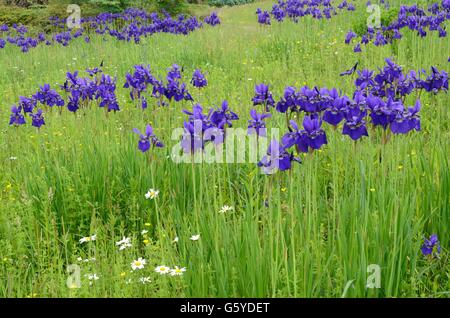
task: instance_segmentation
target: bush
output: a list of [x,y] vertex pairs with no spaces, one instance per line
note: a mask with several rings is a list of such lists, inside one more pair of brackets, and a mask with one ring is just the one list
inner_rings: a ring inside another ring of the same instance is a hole
[[254,0],[208,0],[208,4],[212,6],[218,6],[216,7],[227,6],[231,6],[249,3],[254,2]]
[[156,7],[158,11],[166,11],[172,15],[175,15],[185,11],[186,7],[186,3],[185,0],[156,0]]

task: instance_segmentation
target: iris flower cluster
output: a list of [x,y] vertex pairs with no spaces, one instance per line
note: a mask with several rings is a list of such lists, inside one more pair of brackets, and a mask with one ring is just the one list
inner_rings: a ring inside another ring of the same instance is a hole
[[194,105],[192,111],[186,110],[182,111],[189,116],[187,121],[184,121],[184,133],[181,140],[181,146],[184,152],[192,154],[196,152],[204,149],[207,143],[211,142],[217,145],[223,143],[226,136],[226,127],[232,127],[233,123],[232,122],[239,119],[238,115],[229,108],[228,102],[225,99],[222,103],[221,107],[211,108],[205,114],[201,105],[199,104]]
[[[377,127],[394,134],[405,134],[411,131],[421,129],[419,112],[421,108],[420,99],[416,100],[414,106],[407,107],[405,103],[406,97],[414,93],[417,97],[424,91],[433,93],[448,92],[448,74],[444,71],[440,71],[435,67],[430,68],[432,73],[428,74],[423,70],[418,72],[412,71],[406,74],[400,66],[388,58],[384,67],[377,72],[367,69],[356,71],[357,65],[350,70],[342,73],[343,76],[357,74],[353,95],[347,96],[335,88],[330,89],[305,86],[299,89],[290,86],[286,88],[281,98],[275,103],[267,85],[263,84],[255,86],[254,106],[263,105],[266,112],[273,108],[278,112],[286,114],[288,131],[277,145],[287,151],[293,147],[297,154],[315,151],[327,144],[327,137],[323,127],[324,122],[336,128],[342,123],[342,134],[348,136],[355,141],[368,135],[368,124]],[[270,116],[252,111],[249,128],[266,127],[263,119]],[[271,162],[267,156],[260,164],[265,167]],[[284,154],[283,159],[290,158],[296,160],[294,156]],[[302,118],[302,128],[298,121]],[[275,150],[275,145],[269,146]]]
[[297,23],[299,19],[306,16],[310,16],[316,19],[331,19],[333,16],[338,14],[338,10],[343,10],[354,11],[355,7],[351,1],[343,0],[336,7],[331,0],[286,0],[288,1],[278,0],[278,3],[274,4],[271,11],[264,11],[259,8],[257,9],[256,13],[258,17],[258,23],[265,25],[271,25],[271,17],[277,21],[281,22],[288,18]]
[[115,112],[120,110],[117,100],[116,93],[116,87],[117,79],[103,73],[100,67],[86,70],[88,77],[80,77],[78,71],[66,74],[67,79],[61,87],[69,96],[67,107],[70,112],[76,112],[81,108],[87,108],[92,101],[97,101],[99,107],[107,109],[108,112],[114,111]]
[[[25,53],[41,44],[49,46],[56,44],[67,46],[74,40],[78,38],[83,37],[86,43],[90,43],[92,34],[104,37],[109,36],[121,41],[140,43],[141,39],[152,35],[156,33],[169,33],[173,34],[186,35],[198,29],[203,27],[203,23],[195,16],[189,17],[182,15],[172,17],[166,11],[161,15],[134,8],[130,8],[121,13],[102,13],[95,17],[83,17],[81,20],[81,27],[77,29],[68,29],[66,23],[66,19],[55,17],[50,17],[50,22],[55,32],[51,34],[40,33],[36,36],[24,26],[15,24],[11,27],[7,25],[0,25],[0,49],[4,48],[7,43],[17,46]],[[212,13],[211,15],[206,17],[204,22],[212,26],[220,25],[220,20],[216,13]]]
[[[361,52],[361,44],[367,45],[372,42],[376,46],[382,46],[390,44],[395,40],[399,40],[403,37],[401,30],[406,28],[416,32],[421,37],[425,37],[432,32],[437,32],[440,37],[446,37],[447,33],[445,25],[447,20],[450,20],[450,0],[442,0],[440,4],[436,3],[430,5],[427,9],[421,8],[417,5],[413,5],[409,6],[405,5],[400,6],[399,12],[396,20],[387,25],[381,27],[380,29],[368,28],[366,34],[362,35],[360,41],[354,48],[354,52]],[[345,43],[350,44],[358,36],[351,30],[346,34]]]
[[61,113],[65,105],[70,112],[76,113],[80,108],[87,108],[92,102],[96,102],[99,108],[104,108],[109,112],[113,111],[115,112],[120,110],[117,100],[116,93],[116,84],[117,80],[106,74],[103,74],[101,68],[97,68],[85,70],[90,75],[87,77],[80,77],[78,70],[72,73],[68,72],[66,75],[66,81],[60,87],[67,96],[67,104],[63,97],[54,89],[48,84],[41,85],[38,91],[30,97],[20,96],[18,105],[13,105],[11,109],[10,121],[10,125],[18,126],[26,124],[26,115],[30,116],[32,126],[39,128],[45,124],[44,111],[37,106],[39,105],[50,109],[57,106]]
[[[130,89],[130,96],[132,100],[139,100],[143,109],[147,109],[148,105],[147,99],[145,93],[149,93],[151,97],[158,98],[158,106],[166,106],[169,104],[164,100],[164,96],[169,102],[172,101],[179,102],[184,100],[189,101],[194,101],[191,95],[188,91],[186,83],[182,82],[182,68],[176,64],[169,68],[166,77],[166,81],[158,80],[151,72],[150,66],[138,65],[134,66],[134,74],[127,73],[124,88]],[[203,87],[207,85],[206,79],[200,71],[196,70],[191,81],[195,87]]]

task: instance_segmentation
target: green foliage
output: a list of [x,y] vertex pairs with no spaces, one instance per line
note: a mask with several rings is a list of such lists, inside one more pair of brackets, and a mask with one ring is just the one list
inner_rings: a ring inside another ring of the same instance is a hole
[[[346,293],[346,297],[447,297],[450,287],[449,230],[450,208],[449,130],[448,94],[421,94],[421,132],[393,136],[383,146],[381,130],[369,131],[369,135],[356,143],[341,135],[342,125],[335,130],[324,124],[329,144],[321,150],[302,155],[303,162],[288,173],[263,176],[254,162],[239,164],[178,164],[171,161],[173,128],[181,128],[186,117],[180,110],[192,108],[190,101],[159,108],[151,98],[148,110],[137,109],[123,85],[125,75],[136,64],[150,64],[155,75],[163,75],[174,62],[184,67],[183,81],[188,82],[194,69],[199,67],[207,76],[208,86],[200,91],[188,86],[196,102],[207,108],[219,105],[225,98],[241,118],[233,125],[246,131],[256,83],[268,83],[275,99],[281,98],[285,86],[336,87],[348,95],[354,90],[354,77],[340,77],[339,73],[353,65],[358,58],[360,69],[382,66],[386,57],[392,56],[405,70],[427,68],[431,65],[448,70],[448,39],[435,36],[421,38],[409,33],[396,43],[398,49],[369,45],[357,57],[343,41],[345,33],[365,12],[344,12],[328,21],[306,19],[297,24],[286,22],[264,28],[257,25],[254,12],[261,2],[246,6],[220,9],[220,16],[224,24],[214,28],[207,27],[186,36],[156,34],[142,40],[140,45],[93,35],[89,45],[79,38],[67,46],[42,46],[22,55],[17,47],[7,46],[0,53],[0,297],[341,297],[348,281],[353,283]],[[50,83],[54,89],[64,81],[66,73],[98,66],[103,59],[105,73],[118,76],[117,95],[122,111],[108,114],[94,105],[76,114],[45,109],[46,124],[39,132],[29,124],[17,128],[8,126],[9,107],[18,102],[18,96],[28,96],[36,92],[39,84]],[[135,127],[142,130],[149,121],[166,147],[144,154],[137,150],[138,136],[131,131]],[[440,259],[423,257],[419,251],[423,237],[438,233],[442,248]],[[82,287],[76,290],[66,288],[67,264],[81,265]],[[381,288],[366,288],[367,267],[370,263],[381,266]],[[162,265],[188,267],[184,277],[163,276],[154,272],[155,266]],[[285,117],[275,112],[267,123],[269,129],[285,127]],[[147,258],[148,263],[142,271],[131,272],[130,262],[139,257]],[[124,236],[131,237],[133,247],[119,252],[115,243]],[[144,194],[150,188],[161,190],[157,200],[145,200]],[[97,233],[96,242],[79,244],[79,238]],[[91,287],[84,274],[95,273],[101,278]],[[146,285],[135,281],[141,276],[150,276],[153,283]],[[224,214],[217,213],[224,204],[235,209]],[[77,257],[96,258],[94,262],[78,262]],[[188,237],[199,232],[201,239],[193,243]],[[404,102],[412,106],[416,96]],[[141,233],[148,229],[147,239]],[[176,235],[179,243],[171,243]]]
[[171,15],[175,15],[185,11],[186,7],[186,1],[184,0],[156,0],[156,7],[158,11],[162,11],[164,10],[171,14]]

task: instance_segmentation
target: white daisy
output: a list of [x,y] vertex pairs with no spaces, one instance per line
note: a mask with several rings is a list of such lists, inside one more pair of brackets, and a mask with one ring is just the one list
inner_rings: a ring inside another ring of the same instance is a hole
[[141,236],[142,234],[143,236],[147,234],[148,232],[148,230],[142,230],[141,232]]
[[221,214],[223,214],[230,211],[234,210],[234,208],[232,206],[224,205],[219,212]]
[[18,160],[16,159],[18,158],[13,156],[9,158],[12,162],[13,161]]
[[155,199],[159,194],[159,190],[152,189],[148,189],[150,190],[145,194],[145,198],[148,199]]
[[88,274],[88,279],[91,281],[95,280],[94,281],[99,279],[99,276],[95,273],[93,274]]
[[143,284],[151,283],[151,281],[150,277],[142,277],[138,279],[140,280],[139,281]]
[[83,261],[82,257],[78,257],[77,260],[78,262],[82,262]]
[[200,234],[196,234],[198,235],[193,235],[189,238],[191,239],[189,240],[196,241],[200,239]]
[[173,239],[172,243],[177,243],[179,240],[178,236],[177,236]]
[[135,260],[131,263],[132,270],[143,269],[146,263],[146,260],[142,258],[137,258],[139,259]]
[[119,246],[119,250],[123,250],[132,246],[131,242],[131,238],[127,237],[123,237],[123,239],[117,242],[116,241],[116,246]]
[[155,268],[155,272],[156,272],[162,275],[168,274],[171,270],[170,268],[164,265],[160,265],[162,266],[159,266]]
[[82,244],[86,242],[95,241],[96,241],[96,234],[91,236],[86,237],[82,237],[79,241],[80,244]]
[[186,268],[185,267],[181,268],[180,268],[177,266],[176,265],[174,269],[171,269],[170,274],[172,276],[182,276],[183,274],[186,270]]

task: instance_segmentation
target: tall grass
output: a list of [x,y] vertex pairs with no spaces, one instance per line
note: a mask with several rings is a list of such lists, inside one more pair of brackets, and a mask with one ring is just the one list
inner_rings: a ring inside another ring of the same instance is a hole
[[[193,90],[195,100],[206,106],[219,105],[224,98],[239,115],[238,127],[246,127],[254,85],[260,82],[268,83],[278,98],[286,86],[314,85],[341,88],[347,93],[352,92],[352,79],[338,75],[359,60],[361,67],[376,68],[391,56],[406,69],[430,68],[431,64],[448,71],[449,40],[436,35],[420,38],[408,31],[397,48],[368,46],[360,56],[342,42],[345,34],[365,13],[363,3],[355,13],[345,12],[329,21],[317,21],[306,18],[295,24],[289,21],[267,27],[258,27],[254,11],[260,6],[270,8],[270,1],[219,10],[223,24],[215,29],[207,27],[184,37],[160,34],[147,38],[139,45],[94,37],[89,45],[80,40],[67,47],[42,47],[23,54],[10,47],[0,51],[0,162],[0,297],[169,297],[176,296],[209,297],[429,297],[448,296],[450,268],[448,257],[450,208],[449,135],[448,95],[422,96],[422,131],[392,138],[386,145],[381,145],[381,135],[377,132],[357,143],[327,127],[328,144],[323,150],[302,157],[303,163],[287,173],[264,177],[254,163],[236,164],[176,164],[168,158],[176,141],[169,140],[174,127],[182,127],[184,116],[180,110],[191,107],[190,103],[172,104],[167,108],[136,109],[125,90],[118,89],[121,112],[107,115],[95,107],[77,115],[55,111],[46,113],[47,125],[38,131],[30,127],[8,127],[9,107],[22,95],[30,95],[43,83],[62,84],[66,72],[98,66],[103,59],[105,73],[118,76],[120,87],[126,73],[137,63],[150,64],[154,72],[162,75],[173,62],[184,66],[187,81],[194,68],[206,70],[209,86],[200,93]],[[167,147],[153,152],[151,160],[137,150],[137,136],[131,132],[134,127],[143,128],[150,121]],[[66,288],[67,266],[76,262],[78,256],[97,260],[81,264],[82,274],[97,273],[101,278],[91,286],[83,275],[81,289]],[[419,253],[423,237],[437,232],[443,247],[441,259],[427,260]],[[368,264],[378,264],[381,268],[381,289],[366,289]],[[154,266],[162,265],[187,267],[184,277],[161,276],[153,271]],[[149,263],[143,271],[131,273],[130,262],[143,256]],[[133,236],[133,247],[119,252],[115,244],[123,236]],[[284,117],[275,115],[268,121],[270,126],[284,129]],[[160,189],[157,200],[145,200],[144,195],[149,188]],[[97,241],[79,245],[79,238],[96,233]],[[218,212],[223,205],[233,205],[234,211],[223,215]],[[152,283],[144,285],[135,281],[142,276],[151,276]],[[189,236],[200,233],[200,241],[191,241]],[[146,242],[140,231],[149,230]],[[178,243],[171,242],[178,235]]]

